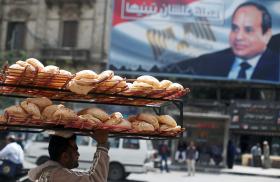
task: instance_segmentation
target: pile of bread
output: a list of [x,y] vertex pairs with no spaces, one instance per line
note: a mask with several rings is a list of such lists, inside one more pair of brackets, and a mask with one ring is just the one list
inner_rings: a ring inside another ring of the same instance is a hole
[[140,76],[132,83],[127,83],[128,88],[129,89],[122,93],[125,95],[130,95],[128,96],[134,95],[139,93],[139,95],[144,95],[144,96],[148,95],[154,98],[160,98],[170,94],[171,93],[182,91],[184,90],[184,88],[181,84],[177,83],[174,83],[169,80],[164,80],[160,81],[156,78],[152,76],[148,75],[142,75],[144,76]]
[[45,97],[40,97],[38,98],[28,98],[24,100],[17,105],[14,105],[9,107],[4,110],[4,116],[7,121],[11,116],[17,118],[25,119],[29,118],[32,124],[33,123],[34,124],[38,122],[41,123],[41,119],[47,122],[49,121],[53,121],[62,120],[66,122],[70,120],[74,120],[78,117],[76,113],[72,110],[68,108],[61,104],[57,105],[53,104],[51,100]]
[[176,133],[181,131],[181,127],[177,125],[176,121],[172,117],[168,115],[162,115],[158,116],[153,114],[147,113],[141,113],[137,115],[131,116],[126,119],[123,116],[120,112],[115,112],[111,114],[106,113],[104,110],[95,107],[91,108],[86,108],[78,112],[66,107],[61,104],[53,104],[52,101],[45,97],[38,98],[28,98],[24,100],[17,105],[10,106],[4,110],[4,116],[1,116],[4,123],[9,121],[9,124],[23,124],[27,125],[30,124],[42,126],[51,124],[56,125],[62,125],[66,127],[76,128],[83,129],[94,129],[96,128],[107,129],[111,131],[119,132],[124,131],[133,133],[158,133],[165,132]]
[[20,60],[10,66],[9,67],[7,77],[5,80],[5,83],[10,84],[15,84],[19,82],[24,85],[27,84],[31,84],[39,86],[47,86],[53,88],[62,88],[67,81],[72,78],[72,73],[68,71],[59,68],[59,67],[52,65],[45,66],[38,60],[34,58],[30,58],[23,61]]
[[34,58],[30,58],[25,61],[18,61],[14,64],[9,67],[7,77],[4,83],[13,84],[17,84],[20,80],[20,84],[30,84],[49,87],[54,88],[61,88],[65,86],[71,91],[77,94],[86,95],[90,92],[99,93],[108,93],[112,94],[117,93],[121,95],[132,96],[149,96],[153,98],[162,98],[181,91],[186,91],[183,86],[178,83],[174,83],[169,80],[164,80],[160,81],[156,78],[152,76],[148,75],[140,76],[134,80],[129,82],[129,81],[119,76],[115,75],[112,70],[108,70],[104,71],[99,74],[91,70],[83,70],[73,74],[70,72],[53,65],[44,66],[40,61]]
[[128,82],[120,76],[114,75],[114,72],[110,70],[103,71],[102,73],[98,74],[91,70],[83,70],[76,73],[74,78],[69,82],[68,87],[72,92],[79,94],[86,95],[90,92],[101,93],[117,93],[122,94],[128,96],[143,95],[145,96],[149,94],[154,97],[159,98],[163,97],[169,93],[172,93],[184,90],[184,87],[178,83],[174,83],[168,80],[164,80],[160,81],[153,76],[147,75],[140,76],[134,81],[132,83]]
[[91,91],[93,91],[97,93],[117,93],[121,91],[126,89],[127,85],[126,86],[126,81],[121,77],[116,75],[115,76],[113,71],[109,70],[104,71],[99,74],[98,74],[91,70],[83,70],[76,73],[74,78],[68,83],[67,87],[73,92],[79,94],[86,95]]

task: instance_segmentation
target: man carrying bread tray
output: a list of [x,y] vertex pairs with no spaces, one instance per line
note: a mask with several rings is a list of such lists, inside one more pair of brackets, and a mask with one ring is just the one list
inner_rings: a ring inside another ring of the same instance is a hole
[[75,140],[76,136],[75,134],[63,131],[57,131],[50,137],[48,149],[50,158],[50,160],[39,166],[29,171],[28,176],[31,181],[42,182],[103,182],[107,181],[108,171],[109,167],[108,144],[108,132],[100,130],[94,131],[93,138],[97,141],[98,145],[93,160],[93,164],[87,172],[78,172],[70,170],[79,166],[78,162],[79,154],[77,145]]

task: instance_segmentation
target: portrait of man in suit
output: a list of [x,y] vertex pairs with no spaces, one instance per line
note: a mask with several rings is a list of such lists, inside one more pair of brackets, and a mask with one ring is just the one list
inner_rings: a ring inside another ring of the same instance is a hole
[[211,77],[221,77],[229,79],[256,80],[275,81],[279,81],[279,52],[268,49],[267,48],[268,43],[272,35],[272,21],[271,16],[265,6],[252,2],[247,2],[238,6],[234,12],[231,21],[231,29],[229,35],[229,40],[230,48],[225,49],[220,51],[208,54],[205,54],[196,58],[182,61],[174,65],[169,65],[169,69],[178,70],[175,72]]

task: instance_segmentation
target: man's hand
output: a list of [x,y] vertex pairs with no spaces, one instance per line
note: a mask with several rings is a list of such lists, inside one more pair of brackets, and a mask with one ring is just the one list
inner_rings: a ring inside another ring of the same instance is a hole
[[96,140],[98,144],[107,144],[108,140],[108,131],[102,130],[95,130],[92,135],[92,137]]

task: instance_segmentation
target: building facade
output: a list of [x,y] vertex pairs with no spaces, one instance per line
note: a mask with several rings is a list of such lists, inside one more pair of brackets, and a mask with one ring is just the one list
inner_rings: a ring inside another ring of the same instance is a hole
[[93,70],[99,71],[103,69],[107,60],[110,22],[111,18],[110,12],[112,1],[96,0],[7,0],[1,0],[0,3],[0,39],[1,41],[0,46],[1,56],[2,60],[9,60],[11,63],[23,57],[35,57],[47,64],[52,64],[69,67],[73,67],[81,69],[90,65]]

